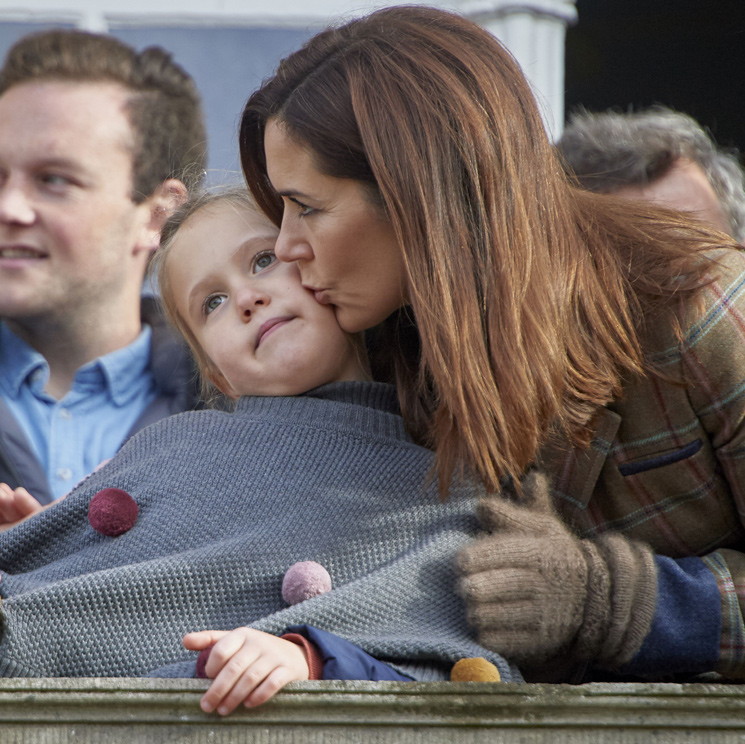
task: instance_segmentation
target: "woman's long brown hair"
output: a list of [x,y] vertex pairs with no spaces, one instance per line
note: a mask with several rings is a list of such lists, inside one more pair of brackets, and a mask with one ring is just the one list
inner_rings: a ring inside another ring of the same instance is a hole
[[[699,252],[722,243],[723,237],[673,213],[581,191],[568,180],[548,140],[532,94],[515,60],[485,29],[457,15],[424,7],[392,7],[320,34],[282,62],[276,74],[248,99],[240,129],[241,160],[248,184],[260,207],[279,225],[283,206],[267,179],[263,135],[268,119],[279,121],[298,142],[309,147],[324,174],[367,182],[390,220],[403,251],[413,313],[421,340],[421,352],[396,348],[395,378],[407,427],[418,440],[436,449],[440,491],[444,495],[456,469],[470,466],[489,490],[497,491],[504,476],[519,477],[553,431],[565,434],[578,447],[590,444],[592,414],[619,395],[624,378],[646,372],[643,343],[645,321],[674,322],[674,298],[694,294],[702,284],[708,267]],[[399,334],[405,313],[387,322]]]

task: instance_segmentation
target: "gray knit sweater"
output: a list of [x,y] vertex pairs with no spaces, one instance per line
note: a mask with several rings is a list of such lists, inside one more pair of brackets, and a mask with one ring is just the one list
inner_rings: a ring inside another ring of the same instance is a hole
[[[140,676],[165,667],[187,675],[196,655],[183,649],[180,638],[189,631],[250,626],[276,635],[295,623],[307,623],[341,636],[419,678],[444,677],[457,659],[481,655],[498,665],[504,681],[521,677],[497,655],[478,646],[466,623],[464,607],[454,591],[454,557],[457,549],[476,533],[475,487],[456,487],[447,503],[438,502],[435,483],[424,489],[433,454],[411,442],[404,431],[392,388],[376,383],[341,383],[321,387],[302,397],[241,398],[234,413],[207,411],[180,414],[152,425],[131,439],[111,462],[81,483],[64,501],[0,536],[0,676]],[[94,494],[108,486],[124,489],[136,500],[140,511],[133,529],[118,537],[106,537],[93,530],[88,521],[88,505]],[[330,572],[333,591],[290,607],[281,598],[281,583],[287,568],[299,560],[315,560]]]

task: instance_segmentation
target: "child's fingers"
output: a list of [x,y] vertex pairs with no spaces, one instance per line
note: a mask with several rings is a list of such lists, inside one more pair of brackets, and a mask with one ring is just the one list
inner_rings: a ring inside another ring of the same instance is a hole
[[265,703],[290,682],[304,678],[299,676],[287,667],[283,666],[279,666],[272,670],[254,690],[245,699],[243,704],[247,707],[254,707]]
[[14,491],[16,509],[22,516],[19,518],[23,518],[31,516],[41,511],[43,507],[25,488],[19,487]]
[[9,485],[5,483],[0,483],[0,524],[11,525],[17,522],[35,514],[42,510],[41,504],[24,488],[20,487],[12,490]]
[[[247,663],[242,672],[237,678],[230,674],[229,665],[224,668],[212,684],[219,683],[223,686],[215,691],[215,698],[214,702],[215,708],[220,715],[227,715],[237,708],[240,704],[247,700],[257,687],[261,685],[270,674],[274,671],[275,665],[264,658],[260,658],[251,663]],[[225,672],[225,676],[221,680],[221,675]]]
[[24,516],[18,512],[14,490],[4,483],[0,483],[0,523],[5,524],[15,523]]
[[[253,629],[242,627],[230,632],[208,631],[189,635],[184,638],[184,644],[194,648],[204,643],[213,644],[205,669],[206,675],[214,680],[200,702],[204,712],[216,711],[222,715],[227,715],[243,702],[250,706],[266,701],[289,681],[308,678],[308,664],[302,648],[286,640]],[[256,694],[257,688],[262,690]]]
[[[202,699],[201,704],[202,709],[209,712],[216,710],[222,715],[226,715],[236,708],[253,690],[271,670],[271,666],[267,665],[265,660],[263,663],[257,663],[258,650],[247,644],[231,654],[227,660],[219,656],[216,660],[219,671],[209,676],[214,676],[212,683]],[[215,652],[218,647],[216,645],[210,656],[210,663]]]
[[182,640],[182,643],[187,650],[200,651],[214,644],[230,632],[228,631],[217,631],[208,630],[204,631],[194,632],[185,635]]

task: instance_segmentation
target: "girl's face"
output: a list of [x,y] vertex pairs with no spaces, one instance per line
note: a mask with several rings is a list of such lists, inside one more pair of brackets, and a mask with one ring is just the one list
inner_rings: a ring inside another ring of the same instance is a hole
[[390,223],[379,208],[372,204],[366,186],[357,181],[324,175],[316,168],[311,150],[290,138],[281,124],[271,119],[266,127],[265,144],[268,176],[274,188],[284,201],[284,212],[276,249],[276,256],[283,262],[296,262],[304,286],[313,292],[318,302],[335,308],[339,325],[350,334],[377,325],[407,301],[407,282],[403,256]]
[[303,288],[297,266],[278,261],[273,250],[278,231],[265,217],[225,200],[208,205],[187,219],[175,235],[169,253],[167,268],[177,311],[203,350],[225,380],[214,380],[224,393],[236,397],[243,395],[295,395],[329,382],[366,379],[359,357],[349,336],[340,329],[332,308],[318,303],[311,292]]

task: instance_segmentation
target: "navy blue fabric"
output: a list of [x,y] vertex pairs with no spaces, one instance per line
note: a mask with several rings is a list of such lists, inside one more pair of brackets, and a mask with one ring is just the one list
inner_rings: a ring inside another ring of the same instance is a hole
[[695,454],[702,448],[703,444],[702,439],[698,438],[696,440],[673,452],[667,453],[658,457],[622,464],[618,466],[619,473],[624,477],[644,472],[662,467],[691,457]]
[[683,673],[695,674],[712,671],[718,661],[721,624],[721,599],[715,578],[700,558],[694,557],[675,559],[662,556],[655,556],[658,572],[658,596],[656,609],[650,632],[634,659],[622,669],[622,673],[644,676]]
[[400,673],[387,664],[374,658],[357,646],[333,634],[308,625],[294,625],[287,628],[287,633],[298,633],[314,644],[319,651],[324,663],[322,679],[329,680],[403,681],[413,681],[411,677]]

